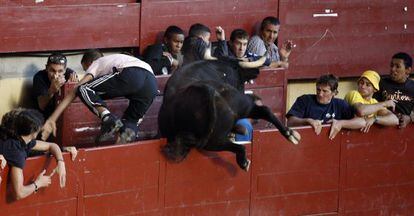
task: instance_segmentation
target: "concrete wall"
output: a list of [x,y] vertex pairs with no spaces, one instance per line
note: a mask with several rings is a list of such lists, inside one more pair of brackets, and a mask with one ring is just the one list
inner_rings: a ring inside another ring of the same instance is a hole
[[[0,57],[0,97],[2,101],[0,104],[0,116],[14,108],[21,107],[33,107],[30,94],[32,86],[32,81],[33,77],[36,72],[45,68],[48,54],[41,55],[43,56],[6,56]],[[76,54],[74,55],[68,55],[68,66],[79,73],[82,77],[83,73],[80,63],[81,55]]]

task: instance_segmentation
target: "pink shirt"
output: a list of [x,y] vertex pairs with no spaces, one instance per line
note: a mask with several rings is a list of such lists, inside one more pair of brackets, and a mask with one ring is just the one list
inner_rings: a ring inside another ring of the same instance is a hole
[[132,67],[137,67],[142,68],[152,73],[153,73],[151,66],[145,62],[136,58],[135,57],[123,54],[113,54],[111,55],[105,56],[98,59],[93,62],[86,72],[87,74],[91,74],[94,78],[100,77],[104,75],[111,74],[113,73],[113,69],[114,67],[119,71],[121,72],[123,68]]

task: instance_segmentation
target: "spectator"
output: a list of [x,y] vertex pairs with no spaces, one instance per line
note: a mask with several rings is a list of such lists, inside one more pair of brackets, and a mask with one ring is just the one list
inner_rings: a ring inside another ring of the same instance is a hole
[[[74,99],[77,94],[89,109],[101,118],[101,133],[97,138],[97,143],[111,136],[116,132],[118,135],[118,142],[129,142],[134,141],[138,132],[138,125],[147,110],[150,106],[157,93],[157,82],[150,66],[146,63],[134,57],[122,54],[115,54],[103,57],[102,53],[97,50],[92,50],[85,53],[81,61],[82,66],[86,73],[75,89],[68,93],[44,125],[44,129],[42,135],[43,140],[47,139],[51,133],[56,134],[56,122],[58,118],[65,109]],[[129,106],[125,111],[122,120],[112,114],[107,107],[103,99],[110,99],[116,97],[126,97],[129,101]]]
[[[15,109],[5,114],[2,119],[0,127],[0,154],[3,154],[10,166],[10,177],[13,189],[15,193],[16,199],[22,199],[38,191],[39,188],[48,187],[51,183],[51,179],[55,172],[59,175],[60,187],[65,187],[66,175],[65,163],[60,149],[57,144],[35,140],[42,127],[43,121],[43,116],[37,110],[27,109]],[[55,158],[57,162],[57,166],[50,175],[45,175],[46,170],[42,171],[33,183],[24,186],[24,180],[23,171],[28,152],[33,149],[39,151],[49,151]],[[72,160],[75,159],[77,151],[71,148]]]
[[211,56],[211,48],[210,39],[211,33],[210,29],[206,26],[199,23],[195,23],[190,28],[188,37],[184,41],[183,47],[182,48],[182,52],[184,56],[183,64],[187,64],[198,60],[209,59],[216,59]]
[[144,56],[144,60],[151,65],[155,75],[170,74],[182,65],[183,61],[183,57],[181,53],[181,49],[183,44],[184,38],[184,31],[180,28],[176,26],[170,26],[166,29],[163,40],[163,43],[157,44],[152,45],[147,48]]
[[35,74],[33,78],[33,92],[32,96],[36,108],[43,114],[44,118],[48,118],[55,109],[55,98],[57,94],[60,90],[63,85],[68,81],[73,82],[77,82],[78,78],[75,72],[71,69],[66,67],[67,65],[67,60],[65,56],[59,53],[54,53],[49,56],[46,65],[46,69],[40,71]]
[[365,119],[354,117],[355,112],[353,108],[343,100],[335,98],[334,97],[338,92],[338,78],[330,74],[328,75],[324,75],[319,78],[316,83],[316,95],[312,94],[299,96],[287,114],[288,121],[287,122],[288,126],[292,126],[309,125],[313,127],[316,134],[319,135],[322,128],[322,124],[331,123],[331,128],[329,138],[333,139],[342,128],[353,129],[359,129],[365,126]]
[[379,101],[383,101],[392,100],[396,101],[395,112],[399,119],[399,127],[402,128],[411,122],[413,122],[414,94],[414,81],[409,78],[412,68],[412,60],[411,56],[406,53],[401,52],[396,54],[392,57],[390,68],[390,76],[385,78],[381,79],[379,86],[379,91],[373,96]]
[[[256,55],[252,53],[246,51],[247,46],[249,38],[248,34],[245,30],[241,29],[237,29],[233,30],[231,34],[229,43],[226,42],[225,37],[225,32],[220,26],[216,28],[216,32],[218,41],[218,45],[214,52],[214,57],[229,57],[237,59],[244,61],[254,61],[259,60],[261,56]],[[270,65],[270,61],[268,58],[263,65],[268,66]]]
[[275,43],[277,39],[280,28],[280,22],[278,18],[274,17],[267,17],[262,20],[260,30],[260,34],[252,37],[249,41],[247,47],[247,51],[251,53],[255,54],[259,56],[267,55],[267,58],[271,60],[270,67],[279,67],[288,68],[288,59],[292,49],[293,45],[292,41],[290,40],[285,41],[280,50]]
[[355,90],[351,91],[345,96],[345,100],[356,109],[357,115],[365,118],[366,122],[365,127],[361,129],[364,133],[368,132],[370,127],[375,123],[386,126],[391,126],[398,125],[398,117],[386,108],[392,108],[394,111],[395,105],[394,100],[388,100],[380,103],[375,99],[373,98],[373,94],[379,90],[380,77],[378,73],[370,70],[364,72],[361,76],[358,81],[358,89],[356,92]]

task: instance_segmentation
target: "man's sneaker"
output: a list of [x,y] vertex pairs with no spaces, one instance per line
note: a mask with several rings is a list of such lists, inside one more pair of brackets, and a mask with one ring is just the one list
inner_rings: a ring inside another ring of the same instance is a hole
[[111,114],[107,114],[103,119],[101,123],[100,134],[96,139],[96,142],[101,142],[106,140],[112,137],[115,132],[119,131],[122,126],[123,128],[123,124],[122,121],[115,116]]
[[120,133],[118,142],[117,143],[119,144],[128,143],[132,142],[136,140],[136,133],[133,129],[129,128],[127,128],[122,132]]

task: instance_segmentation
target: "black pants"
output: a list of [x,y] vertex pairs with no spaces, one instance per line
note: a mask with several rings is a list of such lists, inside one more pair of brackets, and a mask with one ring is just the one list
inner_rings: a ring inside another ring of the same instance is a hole
[[116,72],[95,79],[79,87],[77,93],[78,95],[91,111],[98,115],[99,114],[95,107],[100,106],[106,107],[106,103],[102,100],[120,97],[124,97],[129,99],[129,105],[122,118],[128,121],[137,123],[144,115],[152,103],[157,93],[157,83],[154,75],[147,70],[137,67],[128,67],[130,68],[125,68],[120,72]]

